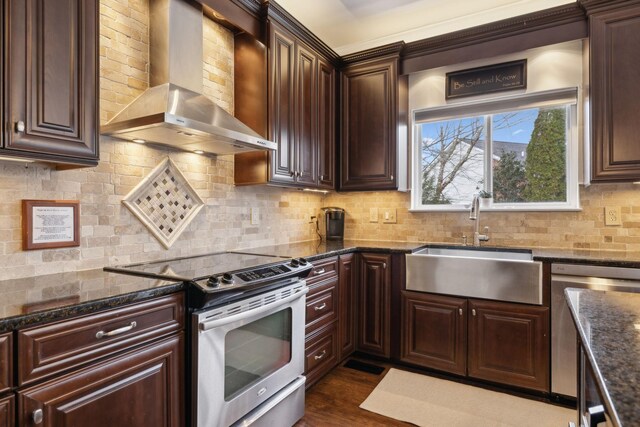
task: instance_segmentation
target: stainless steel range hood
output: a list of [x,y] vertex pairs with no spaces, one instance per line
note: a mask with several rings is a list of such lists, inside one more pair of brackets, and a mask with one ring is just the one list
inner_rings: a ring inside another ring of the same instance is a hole
[[150,88],[120,112],[108,123],[101,128],[102,134],[128,140],[140,140],[190,151],[200,150],[214,154],[229,154],[266,149],[275,150],[276,144],[265,139],[212,101],[203,94],[203,46],[202,7],[199,3],[183,0],[150,0]]

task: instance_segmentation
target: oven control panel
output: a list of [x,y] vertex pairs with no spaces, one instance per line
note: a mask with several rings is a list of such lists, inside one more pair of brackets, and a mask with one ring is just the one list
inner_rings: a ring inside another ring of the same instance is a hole
[[266,287],[270,288],[288,284],[292,281],[304,279],[308,276],[312,269],[312,264],[303,258],[298,258],[275,264],[259,266],[254,268],[214,275],[201,279],[193,281],[189,287],[190,303],[191,308],[202,308],[211,304],[216,304],[222,301],[223,297],[239,296],[248,292],[254,293],[260,289]]

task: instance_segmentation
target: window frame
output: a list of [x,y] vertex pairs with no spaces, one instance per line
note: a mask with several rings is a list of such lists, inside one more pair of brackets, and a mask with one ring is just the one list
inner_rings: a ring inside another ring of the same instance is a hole
[[[421,153],[422,137],[419,129],[422,123],[455,119],[473,116],[485,116],[532,108],[540,108],[566,105],[567,109],[566,180],[567,200],[563,202],[494,203],[492,198],[482,207],[483,211],[580,211],[579,190],[579,162],[578,103],[579,95],[577,87],[573,87],[528,94],[502,97],[480,101],[462,102],[440,107],[411,110],[411,151],[412,155],[411,174],[411,212],[448,212],[469,210],[471,200],[464,204],[426,205],[422,204],[422,158]],[[488,158],[492,157],[492,146],[491,129],[487,129],[487,139],[484,152],[484,182],[482,190],[493,192],[493,175],[492,166]]]

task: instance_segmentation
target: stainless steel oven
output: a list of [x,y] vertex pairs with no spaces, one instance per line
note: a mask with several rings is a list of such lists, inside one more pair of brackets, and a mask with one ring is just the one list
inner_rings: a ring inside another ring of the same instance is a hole
[[290,285],[193,314],[192,328],[194,348],[192,379],[193,394],[196,400],[194,414],[197,427],[240,425],[275,425],[282,426],[294,424],[304,414],[304,357],[305,295],[309,291],[304,281],[300,280]]
[[201,427],[225,427],[230,425],[255,426],[291,426],[304,415],[304,367],[305,295],[309,291],[304,281],[313,267],[305,258],[289,259],[271,255],[236,252],[222,252],[189,257],[107,268],[110,271],[169,280],[185,281],[187,290],[187,306],[191,314],[189,347],[193,356],[189,368],[191,383],[189,389],[190,425]]

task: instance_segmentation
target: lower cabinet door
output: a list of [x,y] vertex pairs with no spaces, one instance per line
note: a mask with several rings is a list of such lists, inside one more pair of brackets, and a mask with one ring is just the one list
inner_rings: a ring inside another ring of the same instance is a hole
[[0,399],[0,427],[15,427],[15,411],[14,407],[15,405],[15,401],[13,395],[9,395]]
[[550,376],[549,367],[549,308],[543,307],[473,300],[469,300],[468,376],[481,379],[526,388],[543,391],[549,391]]
[[466,328],[466,299],[411,292],[404,291],[402,296],[403,302],[402,314],[403,318],[401,360],[409,363],[462,375],[466,375],[467,343]]
[[25,426],[65,427],[70,426],[109,427],[183,426],[184,422],[183,334],[176,336],[92,366],[25,389],[18,393],[18,425]]

